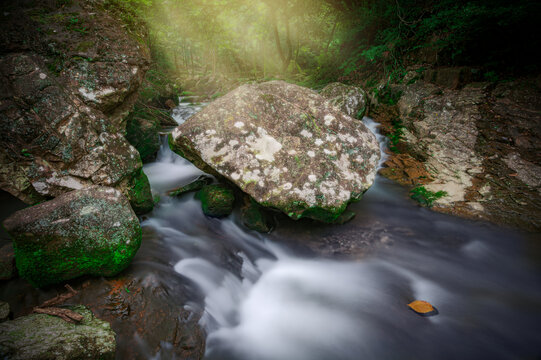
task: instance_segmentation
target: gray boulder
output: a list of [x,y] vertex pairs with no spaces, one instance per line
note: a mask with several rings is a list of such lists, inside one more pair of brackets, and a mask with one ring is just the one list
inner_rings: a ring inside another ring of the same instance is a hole
[[138,220],[125,197],[117,189],[95,186],[61,195],[53,200],[18,211],[4,221],[4,226],[12,238],[15,251],[16,265],[20,275],[36,287],[40,287],[74,278],[85,274],[111,276],[117,274],[127,266],[139,248],[141,241],[141,228]]
[[58,317],[42,314],[32,314],[9,321],[0,324],[0,357],[15,360],[32,359],[36,360],[103,359],[114,359],[116,346],[115,339],[115,334],[111,329],[109,323],[95,318],[91,311],[82,306],[78,306],[70,308],[84,317],[80,323],[76,324],[69,323]]
[[366,92],[359,87],[344,84],[337,82],[329,84],[321,90],[320,94],[327,99],[334,105],[347,115],[356,118],[361,119],[366,114],[368,107],[368,98]]
[[373,183],[380,154],[376,138],[361,122],[346,115],[312,90],[281,81],[272,81],[260,84],[244,85],[218,99],[174,130],[169,138],[171,148],[203,170],[229,180],[263,206],[279,209],[294,219],[307,217],[331,223],[343,212],[350,201],[358,200]]

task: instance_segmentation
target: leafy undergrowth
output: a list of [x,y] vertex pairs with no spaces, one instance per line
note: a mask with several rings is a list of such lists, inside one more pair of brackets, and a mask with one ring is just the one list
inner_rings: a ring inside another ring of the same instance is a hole
[[433,192],[427,189],[423,185],[415,188],[410,191],[410,197],[414,200],[423,206],[432,207],[434,202],[439,199],[448,195],[448,193],[444,191]]

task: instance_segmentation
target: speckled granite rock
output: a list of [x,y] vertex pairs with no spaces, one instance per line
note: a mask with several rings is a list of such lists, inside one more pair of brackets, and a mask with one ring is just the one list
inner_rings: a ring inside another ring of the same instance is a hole
[[40,287],[74,278],[85,274],[111,276],[116,274],[127,266],[139,248],[141,241],[141,227],[126,198],[117,189],[97,186],[92,186],[85,189],[63,194],[52,200],[18,211],[4,221],[4,226],[12,238],[16,259],[16,265],[20,275],[36,287]]
[[329,84],[321,90],[320,94],[327,99],[334,105],[347,115],[356,118],[361,119],[366,114],[368,107],[368,100],[366,92],[362,88],[355,86],[347,85],[336,82]]
[[244,85],[213,102],[200,112],[175,129],[169,139],[171,148],[203,170],[228,179],[261,205],[279,209],[292,218],[308,217],[331,223],[343,212],[350,201],[358,200],[373,183],[380,154],[375,136],[359,121],[344,114],[318,94],[309,89],[279,81],[272,81],[260,84]]
[[9,321],[0,324],[0,357],[7,359],[19,360],[28,359],[40,360],[101,359],[114,359],[116,346],[115,341],[115,334],[111,329],[109,323],[95,318],[91,311],[82,306],[77,306],[70,309],[84,316],[82,321],[78,324],[69,323],[58,317],[42,314],[32,314]]

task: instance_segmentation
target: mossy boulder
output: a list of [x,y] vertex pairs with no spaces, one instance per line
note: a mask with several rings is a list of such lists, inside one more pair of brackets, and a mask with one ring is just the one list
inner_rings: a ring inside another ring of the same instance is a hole
[[247,228],[263,233],[267,233],[271,231],[272,227],[269,220],[264,208],[248,196],[245,196],[243,205],[241,208],[241,219],[243,223]]
[[186,193],[200,190],[206,186],[211,184],[213,181],[212,177],[205,175],[201,175],[195,180],[188,184],[179,187],[169,191],[168,194],[170,196],[177,196],[175,197],[181,196]]
[[64,194],[52,200],[18,211],[4,221],[4,226],[13,240],[17,268],[21,277],[27,280],[36,288],[65,281],[85,274],[94,275],[113,276],[128,266],[131,260],[139,248],[141,241],[141,228],[139,222],[128,201],[117,189],[105,187],[94,186]]
[[214,101],[174,130],[169,137],[169,144],[172,150],[184,157],[204,171],[225,179],[237,186],[262,206],[278,209],[294,219],[307,217],[326,222],[334,222],[345,209],[349,202],[359,200],[364,192],[373,184],[380,155],[379,146],[375,137],[363,123],[348,116],[318,94],[310,89],[280,81],[273,81],[264,83],[243,85]]
[[349,116],[360,119],[366,114],[368,107],[368,98],[366,92],[362,89],[356,86],[347,85],[337,82],[326,85],[326,87],[321,90],[320,94],[327,99],[332,104],[339,108],[343,112]]
[[153,210],[154,204],[154,200],[152,195],[149,181],[147,176],[142,169],[133,177],[129,180],[127,188],[126,195],[134,212],[139,215],[148,213]]
[[227,216],[232,213],[235,199],[233,190],[221,184],[217,184],[213,185],[209,185],[202,188],[195,196],[201,201],[203,213],[208,216],[218,218]]
[[154,160],[160,147],[159,130],[160,132],[161,127],[159,119],[153,116],[152,113],[142,112],[140,111],[131,113],[127,120],[126,129],[126,138],[131,145],[134,146],[139,153],[143,162],[148,162]]
[[58,317],[42,314],[33,314],[17,318],[0,324],[0,358],[4,359],[21,360],[26,359],[43,360],[98,359],[103,360],[114,359],[116,347],[115,334],[108,323],[94,317],[91,311],[83,306],[75,306],[69,308],[83,316],[83,320],[77,324],[69,323]]

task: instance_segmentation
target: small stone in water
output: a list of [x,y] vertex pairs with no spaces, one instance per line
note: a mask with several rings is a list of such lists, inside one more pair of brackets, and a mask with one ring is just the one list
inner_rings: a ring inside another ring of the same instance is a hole
[[420,300],[416,300],[408,304],[408,307],[412,310],[419,315],[424,316],[433,316],[438,314],[438,310],[432,305],[429,303],[425,301]]

